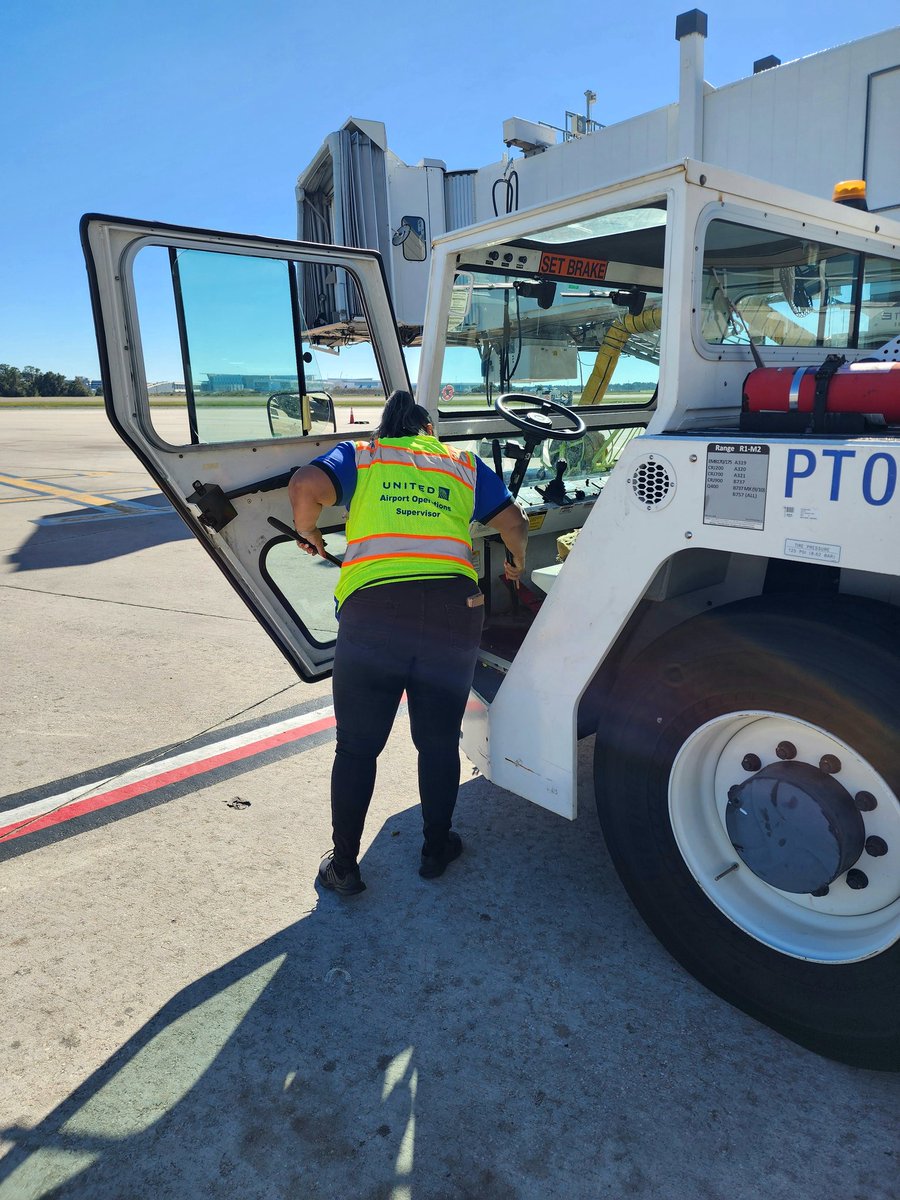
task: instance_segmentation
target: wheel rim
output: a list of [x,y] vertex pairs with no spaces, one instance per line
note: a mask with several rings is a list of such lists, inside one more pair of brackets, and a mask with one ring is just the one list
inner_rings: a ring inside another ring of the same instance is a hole
[[[683,744],[671,769],[669,791],[669,815],[678,850],[699,886],[720,911],[742,931],[772,949],[795,958],[824,963],[855,962],[880,954],[900,938],[900,802],[876,770],[850,747],[821,728],[785,714],[755,711],[725,714],[698,728]],[[844,870],[820,895],[784,891],[765,882],[742,858],[728,833],[729,790],[735,804],[742,784],[765,772],[759,768],[778,761],[777,747],[794,748],[797,762],[817,764],[823,763],[860,807],[865,829],[865,848],[849,870]]]

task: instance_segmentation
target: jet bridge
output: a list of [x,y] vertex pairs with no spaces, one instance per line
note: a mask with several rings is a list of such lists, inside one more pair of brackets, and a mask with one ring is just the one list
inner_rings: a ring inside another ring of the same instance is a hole
[[[382,256],[403,344],[414,344],[421,332],[433,239],[450,229],[475,221],[473,172],[447,172],[444,162],[428,158],[411,167],[387,148],[385,128],[381,122],[349,119],[339,131],[329,134],[311,164],[302,172],[297,183],[298,240],[378,250]],[[365,326],[365,315],[355,288],[335,289],[325,277],[310,281],[303,298],[304,311],[315,315],[315,326],[330,327],[323,338],[333,344],[353,340]]]

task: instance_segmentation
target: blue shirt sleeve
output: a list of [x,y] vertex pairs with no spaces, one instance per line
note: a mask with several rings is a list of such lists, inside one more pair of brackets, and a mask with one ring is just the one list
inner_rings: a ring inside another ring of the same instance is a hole
[[325,454],[313,459],[310,465],[316,465],[328,475],[334,485],[336,494],[336,504],[348,506],[355,490],[357,474],[355,444],[351,441],[342,441]]
[[476,479],[473,518],[482,523],[487,523],[512,501],[512,496],[503,480],[477,455],[473,455],[476,465]]

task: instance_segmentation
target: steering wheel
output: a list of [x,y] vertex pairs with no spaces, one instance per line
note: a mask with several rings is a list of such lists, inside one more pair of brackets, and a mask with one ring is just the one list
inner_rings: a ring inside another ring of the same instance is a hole
[[[574,441],[583,437],[587,431],[585,423],[579,414],[559,403],[521,393],[503,393],[495,399],[495,411],[525,433],[525,443],[522,449],[508,448],[506,453],[512,453],[516,460],[508,485],[511,495],[516,498],[523,483],[530,459],[539,443],[546,440]],[[524,402],[532,406],[527,412],[518,412],[509,406],[512,401]],[[562,416],[569,424],[569,428],[557,428],[552,421],[555,416]],[[498,475],[501,470],[497,464]]]
[[[505,393],[497,396],[494,409],[512,424],[526,433],[531,441],[555,440],[572,441],[582,438],[587,430],[585,423],[578,413],[556,402],[522,393]],[[532,406],[531,410],[519,413],[510,407],[510,403],[515,401],[525,402]],[[568,428],[557,428],[553,423],[554,416],[561,416],[570,423]]]

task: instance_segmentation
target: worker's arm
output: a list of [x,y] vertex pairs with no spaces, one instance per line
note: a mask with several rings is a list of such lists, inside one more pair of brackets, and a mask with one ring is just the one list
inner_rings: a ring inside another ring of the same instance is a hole
[[528,530],[528,517],[516,503],[512,502],[498,512],[486,523],[499,533],[505,545],[512,555],[514,561],[505,565],[506,578],[517,582],[524,570],[526,554]]
[[324,556],[325,544],[317,523],[323,508],[335,504],[337,497],[334,485],[328,473],[311,464],[300,468],[293,475],[288,486],[288,493],[293,513],[295,529],[311,546],[300,546],[306,553]]

